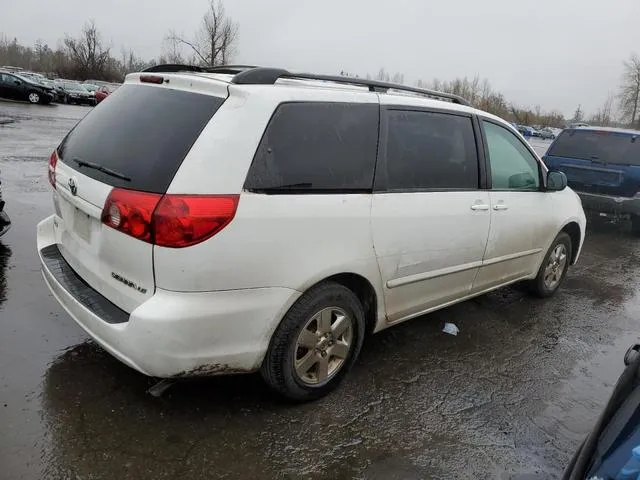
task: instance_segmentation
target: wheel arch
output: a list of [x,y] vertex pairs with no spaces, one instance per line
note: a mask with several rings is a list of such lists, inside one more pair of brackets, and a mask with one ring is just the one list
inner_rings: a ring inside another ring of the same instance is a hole
[[571,221],[564,226],[560,231],[567,233],[571,239],[572,255],[570,264],[572,265],[575,264],[580,249],[582,234],[579,224],[575,221]]
[[371,282],[361,275],[349,272],[345,272],[330,276],[321,281],[316,284],[326,282],[334,282],[342,285],[351,290],[359,299],[363,307],[365,314],[365,326],[367,335],[373,333],[376,327],[378,319],[378,296]]

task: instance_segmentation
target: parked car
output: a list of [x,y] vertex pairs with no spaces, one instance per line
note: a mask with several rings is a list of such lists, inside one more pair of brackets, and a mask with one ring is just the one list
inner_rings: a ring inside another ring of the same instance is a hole
[[100,87],[97,85],[90,83],[83,82],[82,85],[86,90],[90,92],[95,93]]
[[564,130],[550,147],[544,159],[547,166],[564,172],[567,176],[569,185],[580,195],[585,210],[602,216],[627,217],[631,219],[634,233],[640,236],[640,140],[640,131],[613,128],[579,127]]
[[0,71],[0,98],[28,101],[33,104],[48,104],[53,100],[54,96],[52,89],[33,80],[27,77],[23,77],[18,74]]
[[516,129],[525,137],[529,137],[538,136],[537,131],[532,127],[521,125],[517,125]]
[[10,228],[11,222],[9,217],[5,210],[5,202],[2,196],[1,179],[0,181],[0,237],[4,235]]
[[96,103],[99,103],[116,90],[119,86],[120,85],[114,84],[108,84],[110,85],[101,86],[95,93]]
[[627,352],[624,359],[625,368],[616,384],[609,400],[592,431],[580,446],[563,476],[563,480],[604,479],[637,479],[640,474],[640,345],[634,345]]
[[79,83],[67,81],[55,81],[55,84],[64,91],[66,103],[82,105],[95,105],[95,97]]
[[55,83],[53,80],[46,79],[41,81],[42,84],[48,87],[52,88],[52,92],[54,95],[53,101],[59,103],[67,103],[67,95],[65,91],[61,85]]
[[[45,281],[65,310],[106,350],[136,370],[153,377],[179,377],[260,371],[267,384],[290,399],[307,400],[322,396],[338,385],[358,357],[365,335],[515,282],[527,281],[535,295],[548,298],[558,290],[570,265],[577,261],[584,238],[586,220],[577,195],[567,188],[564,174],[547,170],[530,146],[502,119],[476,109],[455,95],[368,80],[289,73],[280,69],[223,67],[224,75],[196,67],[168,65],[130,76],[109,100],[79,122],[50,156],[49,173],[56,212],[37,226],[37,245]],[[413,95],[394,95],[395,90],[411,91]]]
[[556,137],[554,133],[554,132],[547,128],[543,128],[543,129],[538,130],[538,136],[543,139],[555,139]]

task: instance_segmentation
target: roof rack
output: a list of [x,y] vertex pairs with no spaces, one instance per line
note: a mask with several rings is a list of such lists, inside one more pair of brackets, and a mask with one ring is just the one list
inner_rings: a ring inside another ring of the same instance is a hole
[[242,65],[223,65],[211,67],[202,67],[193,65],[179,64],[160,64],[148,68],[143,71],[146,73],[158,73],[162,72],[167,73],[172,73],[184,71],[191,72],[214,73],[232,74],[236,75],[247,70],[258,68],[256,66]]
[[281,78],[294,79],[315,80],[368,87],[369,91],[386,93],[390,90],[402,91],[420,94],[431,98],[448,100],[450,102],[467,106],[471,106],[470,102],[460,96],[428,89],[408,86],[401,84],[349,77],[324,75],[301,73],[293,73],[280,69],[260,67],[246,70],[235,75],[231,82],[237,84],[273,84]]
[[322,75],[302,73],[292,73],[283,69],[242,65],[224,65],[213,67],[202,67],[190,65],[170,64],[163,64],[148,68],[143,72],[163,72],[170,73],[184,71],[192,72],[211,73],[233,74],[234,76],[230,83],[248,85],[272,85],[282,78],[291,79],[314,80],[366,87],[372,92],[386,93],[391,90],[410,92],[436,99],[449,101],[460,105],[471,106],[470,102],[460,96],[428,89],[408,86],[402,84],[363,79],[352,77]]

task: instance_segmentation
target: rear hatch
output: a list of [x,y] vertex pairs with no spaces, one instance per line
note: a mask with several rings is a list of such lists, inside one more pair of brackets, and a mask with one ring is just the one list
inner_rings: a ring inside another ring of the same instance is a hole
[[569,129],[563,131],[552,145],[544,158],[546,165],[551,169],[563,171],[567,175],[569,186],[578,191],[604,195],[632,197],[640,191],[640,141],[633,132],[623,132],[607,130],[583,129]]
[[[204,128],[223,102],[224,98],[205,93],[182,90],[178,78],[169,87],[166,82],[156,86],[128,82],[111,95],[109,101],[102,103],[84,118],[66,137],[57,149],[57,161],[53,153],[51,162],[55,165],[55,182],[57,194],[54,198],[56,212],[61,218],[57,230],[58,247],[66,261],[87,283],[120,308],[129,313],[154,293],[153,246],[150,240],[145,241],[105,225],[101,220],[103,209],[108,198],[116,192],[132,193],[143,199],[145,195],[156,198],[165,193],[179,167]],[[217,88],[218,95],[225,91]]]

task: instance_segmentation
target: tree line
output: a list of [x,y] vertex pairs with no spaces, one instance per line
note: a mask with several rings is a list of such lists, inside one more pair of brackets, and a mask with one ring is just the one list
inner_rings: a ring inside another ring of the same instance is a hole
[[44,73],[56,77],[80,80],[90,79],[112,81],[122,81],[128,73],[139,71],[157,64],[170,63],[187,63],[205,66],[214,66],[228,63],[236,52],[238,36],[238,25],[226,14],[222,0],[210,0],[207,10],[203,16],[199,26],[192,36],[183,35],[173,31],[168,32],[164,40],[162,55],[158,59],[145,60],[137,56],[133,50],[123,47],[119,53],[115,52],[111,44],[105,41],[93,20],[87,22],[77,36],[66,35],[57,42],[57,46],[53,48],[41,40],[36,41],[33,47],[22,45],[17,38],[9,39],[0,35],[0,66],[11,66]]
[[[122,81],[127,73],[139,71],[157,64],[170,63],[191,64],[205,66],[228,64],[237,52],[239,26],[226,12],[222,0],[209,0],[208,7],[201,20],[198,28],[190,36],[170,30],[163,40],[163,54],[156,59],[145,60],[137,56],[133,50],[124,47],[116,54],[111,44],[103,39],[94,21],[87,22],[77,36],[65,35],[54,49],[42,41],[37,41],[33,47],[20,44],[16,38],[9,39],[0,35],[0,66],[8,65],[45,73],[53,76],[82,80],[90,79],[113,81]],[[488,79],[475,76],[445,81],[437,79],[428,81],[417,80],[417,86],[459,95],[467,99],[476,107],[516,123],[530,125],[542,125],[561,128],[567,123],[562,113],[556,110],[543,110],[540,106],[530,107],[518,106],[492,87]],[[623,65],[623,74],[616,94],[609,93],[601,106],[588,117],[579,105],[569,122],[585,122],[596,125],[627,125],[640,129],[640,57],[634,53]],[[382,67],[376,75],[367,74],[366,78],[405,84],[404,74],[398,72],[391,74]],[[342,70],[344,76],[357,76]],[[617,106],[617,116],[613,106]]]

